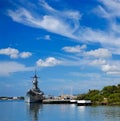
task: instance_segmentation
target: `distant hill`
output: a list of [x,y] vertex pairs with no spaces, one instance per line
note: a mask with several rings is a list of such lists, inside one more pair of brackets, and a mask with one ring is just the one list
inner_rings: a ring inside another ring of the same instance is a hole
[[82,99],[86,100],[90,100],[94,103],[93,104],[110,105],[120,105],[120,85],[119,83],[116,87],[115,85],[110,86],[106,86],[101,90],[89,90],[89,92],[85,94],[79,94],[77,97],[78,100],[84,100]]

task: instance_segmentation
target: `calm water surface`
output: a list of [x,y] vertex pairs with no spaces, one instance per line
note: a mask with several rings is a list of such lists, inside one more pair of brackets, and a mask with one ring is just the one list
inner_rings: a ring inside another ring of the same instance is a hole
[[52,104],[54,105],[48,104],[42,104],[44,105],[36,104],[29,105],[25,103],[23,102],[25,101],[0,101],[0,121],[120,121],[120,106],[90,106],[86,107],[82,106],[77,106],[73,104],[57,104],[59,105]]

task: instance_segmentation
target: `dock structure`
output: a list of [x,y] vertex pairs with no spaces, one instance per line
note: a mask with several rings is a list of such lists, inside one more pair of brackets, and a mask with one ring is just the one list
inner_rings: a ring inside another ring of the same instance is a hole
[[43,99],[43,104],[77,104],[79,106],[88,106],[92,105],[92,104],[91,100],[65,100],[51,99],[45,99],[44,101]]
[[70,100],[61,100],[49,99],[45,99],[47,100],[43,100],[43,104],[70,104]]

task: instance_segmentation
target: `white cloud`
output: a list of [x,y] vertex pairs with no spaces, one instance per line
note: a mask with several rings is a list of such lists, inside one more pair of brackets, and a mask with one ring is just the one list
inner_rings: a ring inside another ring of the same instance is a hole
[[[120,1],[119,0],[109,0],[108,2],[107,0],[99,0],[103,4],[103,7],[101,5],[102,9],[104,9],[104,11],[106,11],[107,15],[106,17],[109,17],[110,18],[110,17],[117,17],[117,16],[120,16],[120,13],[118,11],[120,11]],[[104,16],[106,15],[104,14],[105,12],[101,11],[103,13]],[[103,7],[105,7],[103,8]],[[109,16],[108,15],[109,15]]]
[[[50,6],[47,2],[44,1],[46,0],[40,0],[40,5],[42,5],[47,11],[48,9],[48,12],[53,14],[57,16],[65,17],[66,18],[70,18],[74,20],[79,20],[81,18],[81,14],[77,11],[69,10],[63,11],[59,11]],[[61,13],[62,13],[62,14],[61,15]]]
[[113,64],[109,65],[111,64],[106,64],[101,66],[102,71],[106,72],[106,74],[113,75],[120,75],[120,70],[119,65],[115,64],[117,65],[111,65]]
[[105,18],[109,18],[110,17],[108,12],[101,6],[100,5],[94,10],[97,14],[98,12],[98,15],[100,15]]
[[108,75],[112,75],[119,76],[120,75],[120,71],[113,71],[111,72],[107,72]]
[[40,14],[40,11],[39,14],[36,10],[32,9],[28,10],[29,6],[27,9],[20,6],[20,5],[16,7],[18,9],[14,10],[8,10],[8,16],[10,16],[13,20],[14,21],[33,27],[37,28],[41,28],[46,30],[63,36],[68,37],[77,41],[81,41],[85,43],[88,42],[97,42],[101,44],[104,47],[108,49],[113,53],[118,54],[120,54],[120,48],[119,50],[120,42],[120,38],[119,21],[117,24],[116,20],[117,16],[118,18],[120,17],[120,13],[118,12],[120,9],[120,2],[116,0],[108,0],[110,1],[104,0],[99,0],[99,4],[100,3],[96,9],[100,14],[96,14],[100,17],[104,17],[104,19],[108,21],[106,25],[105,23],[106,28],[101,30],[98,25],[98,28],[94,29],[88,26],[81,26],[80,23],[81,18],[84,13],[82,15],[79,11],[71,10],[60,10],[62,11],[57,10],[52,7],[44,0],[41,1],[39,1],[39,3],[40,7],[37,7],[38,11],[41,9],[44,10],[45,15]]
[[[79,12],[77,11],[69,10],[71,11],[66,10],[68,11],[58,11],[54,9],[50,6],[44,1],[40,2],[40,7],[42,6],[48,11],[47,14],[43,15],[42,16],[38,14],[39,13],[34,14],[35,10],[34,12],[26,9],[22,7],[20,7],[13,11],[14,10],[8,10],[8,16],[10,16],[13,20],[14,21],[27,25],[33,27],[46,29],[48,31],[58,34],[68,37],[72,38],[76,38],[73,34],[79,26],[79,22],[78,22],[81,16]],[[71,24],[72,23],[72,27],[71,25],[68,21],[69,20]]]
[[50,58],[46,58],[45,60],[40,59],[36,62],[37,66],[42,67],[49,67],[56,66],[62,63],[63,62],[53,57],[48,57]]
[[106,64],[106,60],[102,59],[95,59],[97,60],[92,60],[94,61],[90,62],[90,65],[102,65]]
[[6,61],[4,62],[0,62],[0,75],[3,76],[7,76],[11,74],[11,73],[23,71],[30,71],[34,69],[34,67],[27,67],[24,65],[16,62],[10,61]]
[[83,46],[76,45],[78,46],[66,46],[61,49],[65,51],[65,52],[74,53],[78,53],[84,50],[85,48],[86,50],[86,45],[81,45]]
[[39,0],[41,6],[42,6],[49,11],[57,12],[53,7],[49,6],[49,4],[44,1],[46,0]]
[[27,58],[31,56],[33,54],[29,52],[21,52],[20,54],[19,50],[16,50],[18,49],[7,47],[9,48],[0,49],[0,55],[6,55],[11,57],[9,58],[19,58],[19,57],[23,58]]
[[36,37],[36,40],[43,40],[43,39],[47,40],[51,40],[51,36],[49,35],[43,35],[45,36]]
[[117,65],[112,65],[106,64],[108,65],[103,65],[102,68],[103,71],[107,72],[120,71],[119,67],[115,66]]
[[111,52],[107,49],[103,48],[99,48],[99,49],[89,51],[85,53],[87,56],[92,56],[98,58],[107,58],[112,56]]
[[65,36],[69,37],[70,35],[72,38],[71,34],[72,33],[70,33],[66,30],[72,31],[72,27],[71,29],[69,25],[64,23],[63,21],[59,20],[59,18],[49,15],[44,15],[43,17],[39,18],[37,18],[31,13],[27,10],[23,8],[21,8],[16,11],[9,10],[8,13],[9,15],[14,21],[25,24],[26,25],[28,25],[32,27],[41,28],[45,29],[51,32],[52,32]]
[[11,57],[12,58],[18,58],[19,51],[16,49],[8,47],[9,48],[1,49],[0,50],[0,54],[7,55]]
[[27,58],[31,56],[32,54],[29,52],[22,52],[21,54],[20,52],[20,57],[23,58]]

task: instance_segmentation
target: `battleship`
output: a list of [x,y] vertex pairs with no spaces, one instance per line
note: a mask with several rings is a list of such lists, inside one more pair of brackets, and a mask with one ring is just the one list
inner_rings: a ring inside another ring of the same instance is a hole
[[33,86],[31,90],[30,88],[29,91],[27,91],[25,98],[25,102],[28,103],[38,103],[36,102],[42,103],[42,102],[44,98],[44,94],[38,87],[38,80],[37,82],[38,76],[37,78],[36,72],[33,78],[32,76],[33,79],[32,84],[33,82]]

